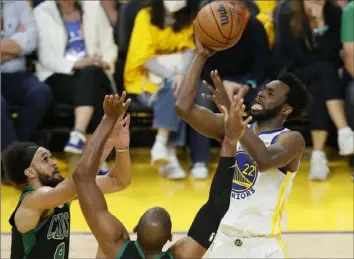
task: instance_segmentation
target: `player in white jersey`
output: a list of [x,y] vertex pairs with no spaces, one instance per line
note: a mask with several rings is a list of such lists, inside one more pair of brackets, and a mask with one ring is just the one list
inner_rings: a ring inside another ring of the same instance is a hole
[[[232,186],[230,206],[228,211],[225,215],[220,224],[217,236],[209,252],[209,258],[229,258],[231,254],[233,258],[282,258],[286,257],[285,245],[280,237],[281,233],[284,228],[284,206],[290,192],[293,178],[295,177],[296,171],[290,172],[285,167],[281,168],[272,168],[260,172],[257,167],[239,142],[237,148],[236,160],[238,169],[233,181]],[[258,132],[258,137],[263,141],[266,147],[272,146],[281,134],[289,132],[286,128]],[[251,127],[251,130],[255,127],[254,123]]]
[[[209,258],[282,258],[286,257],[284,244],[279,237],[284,229],[284,207],[291,188],[291,183],[298,169],[305,144],[304,139],[300,133],[283,128],[283,123],[292,116],[298,115],[309,106],[310,96],[305,86],[291,73],[282,74],[277,80],[268,83],[258,94],[251,108],[251,114],[256,122],[248,128],[238,144],[236,158],[237,169],[232,184],[231,200],[229,209],[221,221],[218,232],[209,253]],[[220,141],[224,135],[223,116],[219,113],[215,113],[194,103],[201,71],[208,57],[216,53],[205,47],[196,39],[197,52],[183,80],[176,90],[176,109],[179,115],[196,130],[203,134]],[[235,89],[225,89],[222,81],[217,72],[213,71],[211,75],[215,89],[205,83],[213,95],[203,97],[210,99],[220,106],[230,107],[230,100],[236,92],[247,86],[239,86]]]

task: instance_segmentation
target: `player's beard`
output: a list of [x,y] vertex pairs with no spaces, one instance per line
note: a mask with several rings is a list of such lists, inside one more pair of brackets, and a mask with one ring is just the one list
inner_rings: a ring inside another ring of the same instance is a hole
[[60,174],[59,177],[50,176],[42,174],[40,175],[39,176],[39,181],[41,182],[42,186],[48,186],[54,188],[60,183],[64,180],[64,176],[63,178]]
[[260,123],[274,119],[278,115],[282,108],[282,105],[281,105],[274,107],[275,108],[265,110],[261,112],[255,113],[250,112],[253,118],[256,122]]

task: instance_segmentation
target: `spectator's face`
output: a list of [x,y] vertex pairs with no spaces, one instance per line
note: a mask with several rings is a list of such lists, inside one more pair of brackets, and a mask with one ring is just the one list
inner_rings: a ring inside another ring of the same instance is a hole
[[264,87],[258,94],[253,103],[251,109],[251,114],[256,121],[260,121],[272,119],[280,114],[284,106],[287,96],[289,90],[288,86],[277,80],[271,82]]
[[182,0],[177,1],[165,0],[163,1],[165,9],[165,10],[170,13],[173,13],[178,11],[186,7],[187,3],[187,2]]
[[317,7],[315,6],[319,7],[323,7],[326,1],[327,0],[303,0],[304,4],[304,8],[307,9],[312,8],[313,6]]
[[36,152],[32,161],[31,166],[34,170],[32,170],[31,174],[27,175],[29,177],[38,178],[38,179],[43,186],[47,186],[54,187],[62,181],[65,179],[60,175],[59,170],[57,166],[56,161],[52,159],[52,156],[50,152],[46,149],[42,147],[40,147]]

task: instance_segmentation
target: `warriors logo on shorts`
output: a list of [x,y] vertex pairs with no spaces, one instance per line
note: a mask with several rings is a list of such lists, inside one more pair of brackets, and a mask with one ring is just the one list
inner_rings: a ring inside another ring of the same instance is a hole
[[252,195],[255,191],[253,187],[257,179],[258,171],[256,167],[253,163],[251,158],[245,152],[241,151],[242,152],[237,152],[236,157],[235,173],[232,185],[232,192],[231,197],[235,199],[244,199]]

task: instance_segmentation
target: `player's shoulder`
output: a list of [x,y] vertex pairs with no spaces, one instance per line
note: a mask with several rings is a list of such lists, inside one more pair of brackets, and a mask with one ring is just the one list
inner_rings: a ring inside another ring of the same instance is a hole
[[42,186],[37,189],[29,188],[25,189],[25,190],[21,196],[20,199],[21,205],[22,207],[26,207],[27,204],[28,206],[29,201],[32,205],[34,201],[34,200],[37,195],[45,195],[52,190],[53,190],[53,188],[48,186]]
[[298,131],[294,131],[287,129],[280,134],[277,140],[277,142],[285,141],[294,143],[295,144],[300,144],[298,145],[305,143],[305,140],[302,134]]
[[32,190],[30,194],[37,194],[42,193],[40,194],[45,194],[49,192],[55,188],[47,186],[46,186],[42,186],[37,189],[33,190]]

